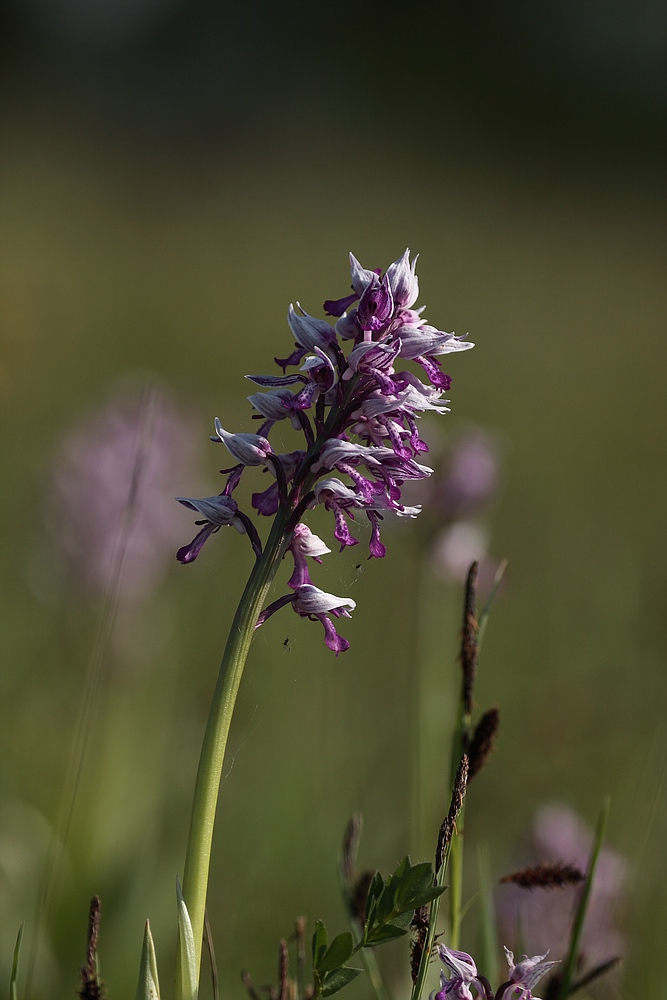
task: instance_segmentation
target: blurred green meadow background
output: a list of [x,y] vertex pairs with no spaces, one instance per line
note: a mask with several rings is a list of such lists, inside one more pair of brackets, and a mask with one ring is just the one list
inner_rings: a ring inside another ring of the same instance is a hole
[[[493,509],[491,554],[510,563],[481,654],[477,703],[502,707],[498,749],[469,794],[466,833],[470,896],[476,889],[476,847],[487,844],[496,878],[511,867],[540,805],[561,801],[593,825],[604,793],[613,797],[608,842],[628,860],[629,876],[621,913],[628,948],[614,996],[666,996],[661,948],[667,928],[665,762],[665,335],[663,141],[665,12],[658,4],[508,4],[489,12],[452,3],[360,9],[355,5],[178,3],[15,3],[3,9],[1,244],[2,262],[2,620],[0,816],[0,982],[7,983],[17,925],[27,922],[20,986],[35,998],[73,995],[85,953],[87,907],[93,892],[102,896],[101,970],[112,998],[133,996],[144,919],[150,918],[168,996],[175,943],[175,875],[182,870],[192,788],[206,715],[226,634],[252,560],[248,544],[231,530],[213,537],[194,566],[178,566],[172,553],[194,535],[193,516],[174,503],[174,544],[145,530],[150,583],[121,600],[114,617],[104,591],[65,569],[61,537],[87,522],[86,548],[110,531],[95,497],[68,526],[64,497],[78,488],[62,444],[87,427],[99,438],[113,400],[153,385],[182,421],[181,430],[149,441],[165,458],[170,496],[217,493],[224,450],[207,442],[216,414],[230,430],[254,431],[244,373],[271,372],[292,343],[285,316],[290,301],[319,316],[323,300],[346,294],[350,249],[367,267],[385,267],[408,247],[419,254],[420,297],[431,323],[475,341],[475,351],[451,358],[452,410],[435,429],[445,437],[470,426],[488,428],[502,440],[502,483]],[[343,829],[354,810],[365,814],[361,863],[387,871],[406,853],[429,858],[448,799],[447,743],[454,707],[460,588],[432,574],[427,526],[400,523],[386,530],[387,559],[367,562],[365,547],[326,557],[315,582],[358,603],[343,631],[353,647],[337,660],[324,646],[320,628],[283,610],[257,634],[244,676],[220,798],[209,903],[223,996],[242,997],[241,967],[260,984],[275,978],[276,946],[300,914],[345,929],[335,866]],[[66,842],[59,847],[71,756],[81,737],[80,706],[94,676],[87,740]],[[395,998],[406,989],[407,966],[400,942],[383,955]],[[39,901],[49,869],[53,876],[48,917],[38,944]],[[463,928],[463,947],[474,952],[478,914],[473,906]],[[331,544],[331,524],[319,515],[308,522]],[[359,980],[349,997],[369,995]],[[421,824],[413,818],[418,784]]]

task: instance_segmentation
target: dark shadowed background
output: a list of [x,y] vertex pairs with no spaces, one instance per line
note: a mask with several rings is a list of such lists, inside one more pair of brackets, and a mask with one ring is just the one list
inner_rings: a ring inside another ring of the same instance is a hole
[[[101,968],[112,998],[133,995],[143,921],[150,916],[167,993],[175,938],[174,878],[182,868],[195,765],[222,646],[251,558],[246,541],[229,530],[212,539],[194,567],[177,566],[172,552],[194,534],[193,518],[170,497],[217,493],[222,451],[207,442],[216,414],[230,430],[253,430],[243,373],[268,371],[292,346],[284,315],[291,300],[320,316],[322,301],[346,294],[348,250],[369,267],[385,267],[408,247],[419,253],[420,301],[437,327],[470,335],[477,348],[450,361],[452,410],[437,429],[446,435],[469,425],[488,428],[503,442],[502,488],[494,512],[491,554],[510,563],[485,642],[476,701],[502,706],[499,749],[471,792],[466,818],[471,895],[476,887],[476,845],[487,844],[494,877],[512,864],[540,805],[563,802],[593,825],[604,793],[613,795],[609,842],[630,865],[622,913],[627,955],[617,995],[660,996],[667,911],[664,888],[665,792],[665,335],[664,142],[666,13],[662,3],[585,2],[478,4],[225,3],[214,0],[12,0],[2,10],[2,358],[2,669],[0,673],[0,974],[6,983],[18,923],[27,921],[24,974],[37,955],[31,997],[72,996],[84,957],[87,905],[94,891],[102,896]],[[344,930],[336,878],[337,846],[350,813],[365,812],[362,863],[387,870],[408,851],[427,857],[446,806],[447,740],[453,705],[459,589],[431,575],[427,529],[403,524],[387,532],[388,558],[368,563],[355,551],[327,556],[315,582],[358,603],[345,632],[353,647],[337,661],[322,643],[319,628],[284,611],[259,632],[246,669],[222,787],[209,906],[225,997],[243,996],[238,970],[247,966],[260,984],[274,976],[276,943],[300,913]],[[43,943],[35,944],[39,892],[68,808],[67,761],[88,732],[64,850],[57,852]],[[132,479],[137,420],[144,431],[142,514],[124,528],[117,518]],[[427,830],[411,822],[417,745],[421,748]],[[406,968],[400,943],[386,952],[395,997],[405,990]],[[109,597],[119,537],[127,542],[116,615]],[[464,948],[475,950],[475,907],[464,923]],[[113,441],[128,432],[130,459],[114,459]],[[315,517],[311,525],[330,541],[331,525]],[[87,690],[88,728],[77,720]]]

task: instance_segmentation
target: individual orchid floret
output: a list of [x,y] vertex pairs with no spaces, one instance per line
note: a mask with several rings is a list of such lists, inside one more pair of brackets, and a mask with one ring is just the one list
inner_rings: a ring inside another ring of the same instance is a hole
[[357,309],[357,320],[365,335],[365,340],[372,339],[367,335],[380,331],[386,326],[392,317],[394,309],[393,297],[387,276],[380,280],[375,274],[361,296]]
[[270,391],[256,393],[246,397],[252,406],[263,416],[268,420],[268,426],[263,424],[262,429],[266,433],[272,424],[277,421],[291,416],[293,426],[298,430],[300,426],[298,418],[294,412],[297,395],[288,389],[275,389]]
[[397,392],[397,387],[394,380],[390,377],[393,373],[393,363],[400,350],[400,341],[390,344],[367,342],[360,344],[351,351],[347,358],[348,369],[343,377],[348,380],[356,371],[375,380],[382,394],[390,396]]
[[471,349],[474,345],[460,337],[440,331],[420,321],[416,324],[399,326],[394,334],[400,338],[401,344],[400,356],[420,364],[424,369],[432,385],[439,389],[449,390],[451,383],[451,377],[441,371],[441,363],[436,356]]
[[255,528],[249,518],[238,509],[238,505],[233,498],[224,494],[200,499],[180,497],[176,498],[179,503],[203,515],[203,519],[194,523],[203,526],[191,543],[180,548],[177,553],[177,560],[184,564],[192,563],[197,557],[208,537],[224,526],[233,525],[240,533],[249,535],[254,550],[257,556],[261,556],[261,544]]
[[316,561],[321,563],[321,557],[331,552],[330,548],[302,522],[296,525],[289,548],[294,558],[294,571],[287,585],[295,590],[304,585],[308,584],[312,585],[307,564],[307,557],[312,558]]
[[326,395],[334,387],[337,377],[336,370],[330,358],[321,349],[315,348],[315,354],[307,357],[300,369],[307,373],[306,384],[297,394],[292,404],[292,411],[297,414],[309,408],[322,394]]
[[311,584],[301,584],[293,594],[284,595],[265,608],[258,617],[255,628],[260,627],[270,617],[287,604],[291,604],[295,613],[313,620],[320,620],[325,630],[325,643],[336,655],[349,649],[349,642],[338,634],[329,616],[340,617],[351,617],[347,609],[355,610],[356,602],[348,598],[341,598],[323,591]]
[[317,385],[320,390],[325,392],[331,389],[335,383],[336,379],[336,371],[328,355],[322,350],[315,348],[314,354],[306,358],[300,370],[306,372],[309,380]]
[[296,303],[301,313],[297,313],[291,304],[288,310],[288,322],[298,346],[304,349],[304,351],[311,352],[318,348],[324,351],[335,343],[336,338],[334,329],[325,321],[312,316],[302,310],[300,304]]
[[395,305],[402,308],[410,308],[418,297],[419,289],[418,280],[415,273],[418,256],[417,254],[410,263],[409,256],[409,247],[399,259],[389,266],[386,273],[392,293]]
[[415,360],[419,356],[432,356],[464,351],[474,347],[473,343],[465,341],[462,336],[440,331],[435,328],[424,323],[416,325],[407,325],[401,326],[395,331],[395,335],[400,338],[401,345],[399,354],[402,358]]
[[[443,970],[440,977],[440,990],[431,994],[431,1000],[473,1000],[474,996],[491,997],[492,993],[486,980],[478,974],[476,965],[471,956],[463,952],[450,949],[446,946],[441,944],[437,949],[440,958],[446,966],[451,975],[447,977]],[[474,988],[475,994],[471,993]]]
[[315,472],[319,469],[332,469],[342,462],[347,463],[361,463],[370,467],[379,465],[380,459],[389,449],[367,447],[356,443],[337,438],[326,441],[320,450],[319,462],[313,467]]
[[301,586],[296,590],[293,608],[296,613],[312,620],[317,619],[322,623],[325,633],[325,645],[337,654],[349,650],[349,641],[338,635],[329,615],[351,617],[347,609],[355,610],[356,602],[349,598],[341,598],[325,592],[314,586],[306,584]]
[[509,980],[500,986],[497,995],[498,1000],[540,1000],[532,994],[532,989],[545,974],[554,966],[559,963],[555,961],[544,961],[549,952],[529,958],[525,954],[518,963],[514,963],[514,953],[505,946],[504,948],[509,968]]
[[244,433],[235,434],[227,431],[222,427],[220,420],[216,417],[215,422],[216,435],[225,445],[234,458],[245,466],[256,466],[266,464],[267,456],[272,454],[272,448],[268,440],[261,435]]
[[377,558],[385,557],[386,550],[379,537],[379,521],[382,517],[381,511],[392,511],[400,516],[415,517],[422,511],[420,506],[406,506],[392,500],[383,492],[377,493],[367,502],[356,492],[336,478],[332,477],[320,481],[315,485],[313,506],[317,503],[323,503],[326,509],[333,512],[335,521],[334,536],[341,544],[341,548],[358,544],[358,540],[352,536],[345,517],[355,518],[351,510],[355,508],[364,510],[371,525],[370,556]]
[[357,296],[360,297],[371,284],[377,279],[378,275],[376,271],[363,268],[352,252],[349,255],[352,285]]

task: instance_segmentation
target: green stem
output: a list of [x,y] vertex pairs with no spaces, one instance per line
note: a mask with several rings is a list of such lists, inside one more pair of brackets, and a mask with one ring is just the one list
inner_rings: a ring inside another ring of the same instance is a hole
[[[287,521],[290,512],[286,507],[276,518],[262,555],[253,568],[234,618],[221,664],[203,742],[194,793],[183,879],[183,895],[191,921],[195,945],[197,971],[200,967],[203,939],[206,900],[213,831],[224,757],[234,708],[245,663],[258,617],[266,601],[269,589],[288,543]],[[176,998],[181,1000],[181,975],[177,974]]]
[[449,947],[455,950],[459,949],[462,914],[463,883],[464,811],[465,806],[462,806],[456,825],[456,831],[453,835],[451,847],[450,908],[450,938]]
[[[427,937],[422,954],[417,976],[412,989],[411,1000],[420,1000],[428,973],[432,953],[436,937],[436,932],[441,896],[437,896],[430,905]],[[451,846],[451,840],[446,849],[442,864],[436,875],[435,885],[443,886],[444,884],[450,856]]]
[[[450,939],[449,946],[456,951],[459,947],[462,914],[464,842],[465,801],[460,810],[452,836],[450,865],[451,871],[449,894],[450,922]],[[450,784],[453,790],[459,765],[463,754],[469,744],[472,729],[470,716],[465,711],[463,688],[460,697],[452,743]]]
[[[258,617],[265,603],[271,584],[289,543],[295,513],[299,499],[307,495],[318,475],[312,472],[311,467],[324,442],[343,426],[358,377],[354,376],[347,384],[341,403],[330,411],[324,428],[309,450],[302,464],[303,473],[295,478],[288,501],[281,505],[261,556],[257,561],[250,575],[233,620],[220,668],[207,723],[196,780],[185,861],[182,893],[194,936],[197,980],[201,963],[207,890],[212,840],[223,763],[233,713],[243,671]],[[176,1000],[184,1000],[180,965],[181,953],[179,949],[176,982]]]

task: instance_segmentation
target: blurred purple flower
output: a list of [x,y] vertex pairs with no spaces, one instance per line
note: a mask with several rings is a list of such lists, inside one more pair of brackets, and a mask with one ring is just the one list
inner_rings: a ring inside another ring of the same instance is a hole
[[497,566],[488,556],[489,533],[488,512],[498,492],[501,457],[501,446],[496,434],[477,428],[472,428],[461,433],[441,447],[433,460],[436,471],[426,488],[431,495],[423,498],[439,525],[434,534],[432,553],[434,571],[440,578],[463,583],[473,560],[479,562],[482,581],[491,582]]
[[[541,953],[551,949],[551,954],[562,959],[567,951],[571,922],[580,888],[573,886],[547,890],[538,888],[528,891],[514,885],[506,885],[500,889],[498,898],[500,926],[503,938],[512,942],[523,951]],[[624,941],[616,923],[622,897],[627,868],[626,863],[619,854],[605,847],[599,857],[582,939],[582,957],[587,968],[600,964],[622,953],[624,949]],[[593,837],[591,830],[577,814],[564,805],[546,805],[537,813],[532,829],[531,857],[527,858],[527,863],[543,861],[563,861],[586,871]]]
[[118,578],[119,596],[129,602],[145,597],[155,587],[173,560],[173,547],[180,539],[184,528],[183,512],[173,504],[173,496],[182,481],[196,479],[194,458],[197,429],[191,418],[178,409],[167,392],[153,387],[142,391],[124,385],[114,391],[108,404],[91,413],[65,435],[57,449],[48,486],[46,524],[55,549],[64,564],[68,579],[78,588],[105,593]]
[[494,498],[498,487],[500,460],[499,446],[492,434],[480,429],[471,429],[461,434],[445,451],[440,471],[434,485],[434,499],[436,508],[442,519],[449,523],[463,519],[469,519]]

